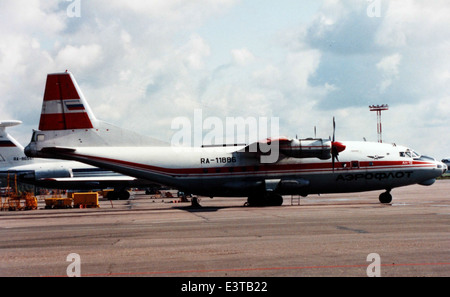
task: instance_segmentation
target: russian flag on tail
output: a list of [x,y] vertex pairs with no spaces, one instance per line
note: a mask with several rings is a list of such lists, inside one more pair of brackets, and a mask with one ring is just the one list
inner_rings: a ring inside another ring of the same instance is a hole
[[93,128],[92,120],[94,120],[93,115],[78,86],[75,80],[70,72],[63,72],[65,73],[48,74],[46,84],[40,121],[38,129],[43,131],[48,130],[84,129],[89,129]]
[[78,99],[74,100],[68,100],[64,101],[66,107],[68,111],[76,111],[85,110],[84,105],[79,101],[81,100]]

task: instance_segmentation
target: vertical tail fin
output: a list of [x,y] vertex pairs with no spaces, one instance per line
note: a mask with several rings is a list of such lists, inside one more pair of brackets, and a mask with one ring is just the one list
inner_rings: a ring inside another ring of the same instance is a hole
[[95,118],[81,91],[72,74],[67,71],[63,73],[48,74],[46,84],[39,126],[39,130],[43,131],[50,130],[90,129],[94,127]]
[[96,119],[91,110],[72,74],[67,71],[63,73],[48,74],[46,84],[39,126],[39,130],[33,132],[32,140],[24,150],[27,156],[32,157],[56,158],[60,159],[62,155],[48,153],[48,149],[58,147],[58,149],[65,148],[72,150],[79,147],[132,146],[167,146],[167,143],[145,136],[139,134]]

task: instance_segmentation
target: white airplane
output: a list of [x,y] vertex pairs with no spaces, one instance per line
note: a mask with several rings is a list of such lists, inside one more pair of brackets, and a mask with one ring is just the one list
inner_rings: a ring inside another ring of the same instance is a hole
[[[32,140],[25,150],[27,156],[36,157],[71,159],[170,186],[194,195],[230,197],[248,197],[248,205],[281,205],[283,200],[281,195],[298,194],[305,196],[309,194],[355,192],[377,190],[387,190],[378,197],[381,203],[389,203],[392,199],[390,192],[393,188],[414,184],[431,185],[447,168],[444,164],[432,158],[421,155],[404,146],[383,143],[335,141],[333,127],[333,140],[323,139],[303,139],[271,138],[248,145],[204,146],[200,148],[145,144],[142,137],[96,119],[72,74],[67,72],[48,75],[38,131],[33,132]],[[278,150],[279,156],[275,161],[266,163],[263,159],[268,153],[267,146],[272,150]]]
[[54,189],[70,189],[75,190],[98,189],[104,189],[110,187],[114,187],[114,191],[108,194],[111,198],[128,199],[129,194],[125,189],[131,187],[148,187],[155,186],[155,183],[133,177],[127,176],[111,171],[74,161],[41,159],[28,157],[25,155],[23,146],[13,138],[10,134],[6,132],[6,128],[22,124],[22,121],[10,120],[8,121],[0,121],[0,178],[5,179],[10,175],[10,178],[15,175],[18,177],[18,181],[40,187]]

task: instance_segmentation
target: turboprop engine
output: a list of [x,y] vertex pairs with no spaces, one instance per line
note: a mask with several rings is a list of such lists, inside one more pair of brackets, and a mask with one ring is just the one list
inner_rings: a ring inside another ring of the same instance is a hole
[[339,142],[331,141],[327,139],[315,139],[311,138],[303,139],[289,139],[282,137],[275,139],[268,139],[266,143],[274,144],[274,142],[278,142],[279,147],[279,151],[286,156],[296,158],[318,158],[322,160],[326,160],[332,158],[336,158],[339,152],[345,150],[345,145]]
[[332,145],[331,141],[322,139],[295,139],[289,140],[280,140],[279,149],[281,153],[289,157],[300,158],[318,158],[324,160],[331,158],[332,149]]

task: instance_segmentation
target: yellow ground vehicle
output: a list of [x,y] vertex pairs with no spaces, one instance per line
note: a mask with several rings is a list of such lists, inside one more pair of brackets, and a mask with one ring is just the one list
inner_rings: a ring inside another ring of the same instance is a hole
[[59,208],[57,209],[64,208],[71,208],[72,206],[72,199],[70,198],[57,198],[51,197],[53,198],[45,198],[45,207],[46,209]]
[[9,180],[10,178],[8,174],[7,181],[8,185],[2,193],[0,209],[3,210],[12,210],[10,211],[19,210],[33,210],[37,209],[37,198],[30,193],[26,192],[19,193],[17,186],[17,176],[15,176],[14,184],[15,182],[14,191],[9,185]]
[[73,193],[73,207],[76,208],[98,208],[99,206],[98,197],[98,193],[96,192],[83,192],[81,193]]

